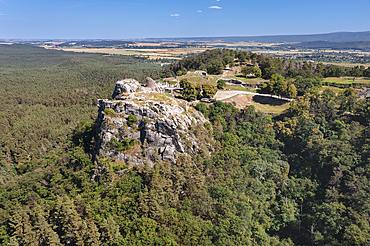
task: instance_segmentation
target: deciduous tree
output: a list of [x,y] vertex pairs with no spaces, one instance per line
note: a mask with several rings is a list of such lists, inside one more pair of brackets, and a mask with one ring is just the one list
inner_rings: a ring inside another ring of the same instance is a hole
[[195,99],[197,95],[197,91],[195,86],[194,83],[191,82],[186,79],[188,78],[185,78],[180,81],[180,86],[183,90],[182,93],[182,97],[186,100],[191,100]]
[[217,87],[214,85],[208,82],[203,84],[202,85],[203,93],[202,93],[204,97],[205,97],[209,98],[214,96],[217,92]]

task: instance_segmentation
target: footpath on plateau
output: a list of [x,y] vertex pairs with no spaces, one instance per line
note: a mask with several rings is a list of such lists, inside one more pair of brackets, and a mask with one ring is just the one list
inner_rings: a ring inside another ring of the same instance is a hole
[[246,94],[250,95],[267,97],[279,99],[280,100],[289,101],[289,102],[294,100],[295,99],[280,97],[275,95],[265,94],[255,93],[247,91],[244,91],[232,90],[230,91],[218,91],[214,97],[217,100],[224,100],[233,97],[237,95],[241,95]]

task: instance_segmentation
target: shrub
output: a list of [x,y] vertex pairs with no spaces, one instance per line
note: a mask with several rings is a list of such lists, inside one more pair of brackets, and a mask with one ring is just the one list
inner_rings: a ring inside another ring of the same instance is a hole
[[133,123],[137,122],[137,118],[136,115],[132,114],[130,114],[128,118],[128,124],[130,127]]
[[196,105],[196,109],[202,113],[203,113],[204,116],[208,117],[209,113],[209,109],[207,105],[208,104],[203,103],[199,103]]
[[203,84],[202,83],[203,95],[203,96],[209,98],[214,96],[217,92],[217,87],[214,85],[208,82]]
[[137,140],[133,139],[126,138],[121,141],[119,141],[115,138],[113,138],[108,142],[108,146],[111,150],[113,147],[116,151],[121,152],[125,150],[129,150],[135,143],[136,141]]
[[116,115],[115,114],[115,111],[113,109],[109,108],[105,108],[104,111],[105,115],[112,116]]
[[220,90],[225,88],[226,86],[226,81],[225,80],[221,80],[221,79],[217,81],[217,88],[220,89]]

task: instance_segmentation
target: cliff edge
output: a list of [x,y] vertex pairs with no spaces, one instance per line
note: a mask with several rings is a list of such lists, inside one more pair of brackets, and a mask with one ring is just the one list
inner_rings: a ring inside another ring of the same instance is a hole
[[212,141],[209,136],[212,130],[208,121],[201,113],[192,107],[185,101],[169,97],[162,93],[162,89],[154,86],[146,87],[141,86],[136,80],[131,79],[127,79],[117,82],[113,94],[113,100],[103,99],[98,99],[97,142],[97,158],[98,162],[103,159],[111,158],[116,162],[124,162],[129,165],[142,165],[146,163],[152,166],[158,161],[170,161],[173,165],[180,154],[194,155],[201,149],[209,153],[212,149]]

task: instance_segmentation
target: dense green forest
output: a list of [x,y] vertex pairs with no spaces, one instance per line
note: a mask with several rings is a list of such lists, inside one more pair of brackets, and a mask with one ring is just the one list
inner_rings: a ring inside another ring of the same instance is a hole
[[117,80],[123,79],[125,74],[140,81],[144,81],[146,76],[150,76],[160,69],[159,65],[150,64],[132,57],[95,55],[49,50],[32,46],[12,44],[14,45],[0,45],[0,99],[2,103],[0,114],[0,183],[3,184],[10,176],[25,172],[28,168],[43,159],[45,153],[60,150],[64,144],[68,135],[79,121],[84,118],[95,121],[97,108],[96,109],[97,98],[109,98]]
[[[188,60],[181,61],[161,71],[159,67],[131,57],[67,53],[20,45],[1,46],[0,95],[2,103],[0,135],[1,152],[0,215],[0,244],[5,245],[366,245],[370,237],[369,217],[370,205],[370,126],[370,101],[358,100],[352,87],[337,95],[328,89],[321,92],[307,90],[284,114],[275,117],[258,113],[250,106],[241,110],[228,103],[216,102],[210,106],[200,103],[195,107],[209,119],[205,132],[196,124],[190,130],[215,151],[210,153],[206,148],[200,148],[195,156],[181,155],[175,164],[158,161],[152,169],[148,166],[123,167],[119,175],[111,160],[102,161],[107,170],[98,181],[92,183],[91,178],[97,166],[93,158],[97,98],[110,98],[116,80],[123,78],[124,74],[142,81],[148,76],[154,77],[181,70]],[[232,51],[216,50],[199,54],[200,61],[216,59],[213,54],[225,53],[239,55]],[[309,83],[310,76],[302,77],[302,84]],[[283,78],[288,79],[287,73],[282,73]],[[278,64],[279,59],[270,59]]]

